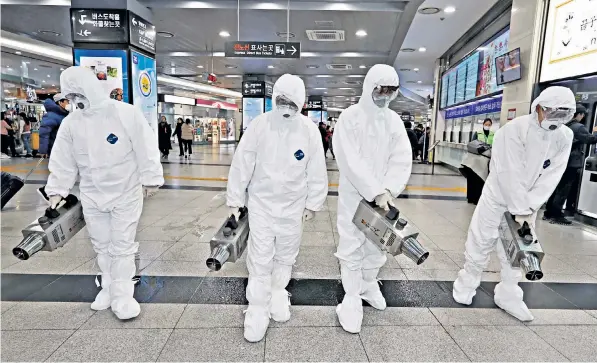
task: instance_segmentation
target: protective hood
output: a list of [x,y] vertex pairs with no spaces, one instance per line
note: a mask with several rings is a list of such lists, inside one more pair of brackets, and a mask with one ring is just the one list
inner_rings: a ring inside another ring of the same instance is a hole
[[85,67],[77,66],[72,66],[63,71],[60,77],[61,89],[62,94],[67,95],[73,93],[83,94],[89,101],[90,105],[90,109],[94,109],[110,99],[108,95],[95,75],[91,70]]
[[544,90],[533,102],[531,107],[533,116],[537,119],[536,105],[540,105],[544,107],[555,108],[568,108],[574,110],[576,109],[575,97],[572,91],[568,88],[560,86],[553,86]]
[[283,95],[295,103],[298,106],[299,114],[305,102],[305,88],[304,83],[302,79],[296,76],[289,74],[284,74],[275,82],[273,90],[273,107],[276,108],[276,99],[279,95]]
[[383,64],[377,64],[371,68],[364,79],[363,92],[359,102],[359,104],[365,107],[374,109],[379,109],[372,100],[372,91],[378,86],[399,86],[399,78],[397,73],[393,67]]

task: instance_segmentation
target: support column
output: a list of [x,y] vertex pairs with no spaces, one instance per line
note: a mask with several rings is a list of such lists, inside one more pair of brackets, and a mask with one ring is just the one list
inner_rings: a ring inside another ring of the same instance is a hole
[[508,122],[509,109],[515,111],[516,117],[529,114],[531,105],[534,85],[537,83],[539,70],[539,59],[541,51],[541,37],[545,0],[513,0],[511,20],[510,23],[509,50],[520,48],[520,53],[522,69],[522,76],[521,80],[506,84],[504,88],[500,121],[501,126]]

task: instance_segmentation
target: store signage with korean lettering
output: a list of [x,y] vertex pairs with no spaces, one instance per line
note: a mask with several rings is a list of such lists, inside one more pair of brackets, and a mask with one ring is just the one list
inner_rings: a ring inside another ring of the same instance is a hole
[[261,81],[243,81],[242,86],[242,92],[243,96],[250,96],[261,97],[265,95],[266,87],[266,86],[265,82]]
[[492,98],[480,101],[469,105],[447,109],[445,112],[445,119],[451,119],[465,117],[473,115],[485,114],[489,113],[500,112],[502,103],[502,96],[497,98]]
[[130,40],[130,44],[155,55],[156,34],[156,30],[155,26],[151,23],[140,17],[132,12],[129,12],[129,20]]
[[234,41],[230,42],[226,42],[225,51],[225,57],[264,58],[300,58],[301,50],[300,42],[270,42],[248,41]]
[[115,43],[128,43],[128,32],[127,15],[126,10],[120,9],[71,9],[71,24],[72,38],[73,42]]

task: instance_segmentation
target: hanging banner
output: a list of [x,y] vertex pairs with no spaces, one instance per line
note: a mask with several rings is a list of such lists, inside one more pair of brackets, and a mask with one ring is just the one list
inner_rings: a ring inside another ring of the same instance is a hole
[[500,112],[502,103],[502,96],[495,98],[491,98],[474,103],[469,105],[447,109],[445,110],[445,114],[444,119],[449,119],[460,118],[469,116],[489,113]]

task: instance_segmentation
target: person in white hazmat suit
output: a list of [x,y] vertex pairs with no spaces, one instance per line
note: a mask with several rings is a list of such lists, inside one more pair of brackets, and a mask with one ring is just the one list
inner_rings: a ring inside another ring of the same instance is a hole
[[258,342],[264,337],[271,318],[279,322],[290,320],[289,295],[285,289],[291,277],[292,267],[298,255],[304,221],[313,218],[314,212],[322,209],[328,193],[328,180],[321,136],[315,123],[299,113],[305,101],[305,89],[303,81],[298,77],[286,74],[278,79],[273,88],[273,110],[255,118],[245,132],[236,150],[229,173],[227,189],[227,204],[230,208],[230,213],[238,216],[238,208],[248,206],[250,232],[247,250],[247,265],[249,273],[246,295],[249,305],[245,313],[244,338],[250,342]]
[[373,201],[383,209],[389,210],[389,205],[394,206],[393,198],[397,197],[405,188],[411,174],[412,162],[412,150],[403,122],[397,114],[388,108],[389,103],[398,95],[399,77],[393,67],[380,64],[372,67],[364,79],[363,92],[359,102],[342,112],[336,125],[333,140],[338,167],[340,172],[337,225],[340,238],[336,256],[340,261],[342,283],[345,293],[342,303],[338,305],[336,310],[340,323],[345,330],[351,333],[360,332],[363,315],[362,299],[366,301],[374,308],[384,311],[386,303],[378,284],[377,278],[379,270],[386,262],[386,254],[364,236],[351,221],[361,200]]
[[569,128],[561,126],[570,120],[576,108],[574,95],[568,88],[557,86],[546,89],[532,102],[531,114],[516,118],[499,129],[495,134],[489,175],[470,224],[466,244],[464,268],[459,273],[453,287],[453,297],[458,303],[470,305],[480,283],[483,270],[488,264],[491,252],[496,249],[501,265],[501,282],[497,284],[494,290],[494,301],[497,306],[522,321],[531,321],[533,317],[523,300],[523,292],[518,283],[522,275],[520,268],[511,268],[499,237],[498,227],[505,212],[509,211],[521,225],[527,221],[536,240],[535,225],[537,212],[550,196],[565,171],[572,144],[573,134]]
[[101,290],[90,307],[95,310],[111,309],[119,319],[135,318],[140,312],[140,306],[133,297],[134,287],[133,277],[135,273],[135,255],[138,250],[138,244],[135,240],[137,226],[142,212],[143,197],[153,195],[164,182],[156,136],[140,110],[132,105],[110,99],[92,71],[83,67],[71,67],[62,72],[60,79],[62,92],[74,107],[61,124],[49,162],[50,175],[45,190],[50,200],[51,207],[55,208],[63,197],[67,196],[80,176],[80,198],[87,227],[101,273]]

